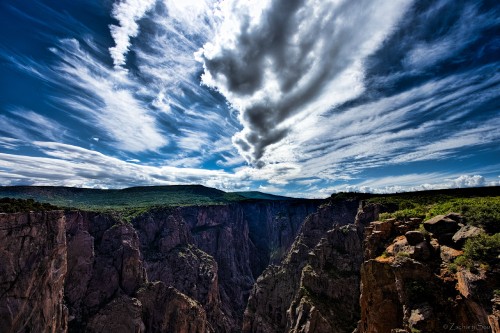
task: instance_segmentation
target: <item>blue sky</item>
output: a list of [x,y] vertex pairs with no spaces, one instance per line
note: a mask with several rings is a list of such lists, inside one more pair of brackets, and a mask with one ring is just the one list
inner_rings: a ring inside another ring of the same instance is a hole
[[0,185],[58,185],[84,187],[119,188],[140,185],[201,184],[229,191],[254,190],[293,196],[324,197],[334,192],[350,190],[380,192],[492,185],[500,185],[500,5],[498,1],[326,0],[205,1],[201,0],[92,0],[80,1],[34,0],[26,1],[0,0]]

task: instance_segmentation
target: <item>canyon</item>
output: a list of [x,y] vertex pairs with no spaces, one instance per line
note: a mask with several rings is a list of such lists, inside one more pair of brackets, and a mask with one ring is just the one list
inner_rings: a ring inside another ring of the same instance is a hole
[[297,332],[443,332],[449,327],[474,327],[481,332],[499,332],[500,296],[493,293],[499,288],[499,266],[476,270],[459,267],[453,274],[446,266],[462,253],[463,241],[484,231],[465,225],[460,214],[441,216],[432,221],[387,219],[379,222],[380,213],[395,210],[392,206],[368,202],[365,195],[353,195],[344,198],[334,197],[324,200],[256,200],[226,204],[151,208],[127,222],[112,214],[79,210],[54,210],[8,213],[0,213],[0,332],[243,332],[248,333]]

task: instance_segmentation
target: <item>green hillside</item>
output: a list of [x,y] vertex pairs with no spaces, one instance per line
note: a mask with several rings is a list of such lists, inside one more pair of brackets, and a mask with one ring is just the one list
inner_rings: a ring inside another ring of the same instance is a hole
[[293,200],[296,198],[292,198],[283,196],[269,194],[257,191],[246,191],[242,192],[233,192],[233,194],[236,194],[248,199],[265,200]]
[[123,189],[108,189],[110,190],[78,188],[61,187],[27,186],[0,187],[0,197],[6,197],[22,199],[33,199],[43,203],[47,203],[61,207],[95,210],[118,210],[128,208],[140,208],[156,206],[210,205],[211,204],[223,204],[245,200],[246,198],[234,193],[228,193],[219,190],[198,185],[176,185],[174,186],[165,186],[135,187]]

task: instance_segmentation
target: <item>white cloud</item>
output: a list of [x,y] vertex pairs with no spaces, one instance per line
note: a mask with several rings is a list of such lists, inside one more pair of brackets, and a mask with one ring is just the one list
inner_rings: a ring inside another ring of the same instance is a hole
[[61,58],[61,62],[50,75],[53,82],[71,90],[71,94],[58,99],[73,111],[75,117],[86,123],[101,129],[103,133],[114,146],[122,150],[131,152],[154,151],[164,146],[168,143],[165,135],[160,129],[154,116],[145,103],[135,97],[134,91],[140,86],[127,73],[110,69],[85,52],[77,41],[73,39],[62,40],[58,54]]
[[480,187],[485,186],[485,179],[483,176],[479,175],[472,175],[474,176],[466,175],[461,175],[460,177],[451,180],[453,184],[453,187],[459,188],[472,187]]
[[169,166],[152,166],[142,165],[107,156],[101,153],[70,145],[52,142],[33,142],[33,146],[44,156],[30,156],[0,153],[0,171],[11,176],[0,177],[3,184],[10,184],[29,179],[31,185],[48,185],[94,187],[127,187],[137,185],[200,184],[228,188],[233,188],[238,184],[244,184],[235,175],[219,170],[211,170],[192,168],[184,168]]
[[120,67],[126,64],[126,55],[129,50],[130,44],[130,39],[137,36],[139,32],[139,26],[137,22],[139,20],[145,15],[147,11],[151,10],[157,0],[127,0],[119,1],[119,0],[113,4],[112,16],[119,22],[119,25],[110,25],[110,31],[116,45],[110,48],[109,50],[114,62],[115,67]]
[[320,192],[326,194],[330,193],[345,192],[379,193],[383,194],[385,193],[408,192],[429,190],[446,189],[491,186],[497,186],[496,181],[486,181],[485,177],[481,175],[448,175],[444,173],[436,173],[409,174],[391,177],[391,176],[374,179],[366,180],[357,184],[345,184],[322,189]]
[[204,64],[203,82],[223,93],[232,105],[240,110],[240,121],[244,129],[232,138],[246,161],[262,166],[262,161],[273,162],[276,154],[265,154],[267,148],[282,141],[288,135],[290,128],[300,126],[304,128],[304,119],[313,116],[318,117],[332,106],[356,97],[363,91],[362,79],[363,75],[362,63],[366,57],[378,49],[410,4],[410,0],[384,2],[362,1],[285,1],[281,0],[262,2],[255,5],[236,0],[224,2],[221,8],[222,23],[219,27],[217,35],[198,53],[198,57]]
[[[1,137],[0,135],[0,146],[6,149],[13,150],[18,149],[21,144],[22,146],[23,142],[22,140],[21,140],[9,137]],[[1,119],[0,117],[0,121],[1,123]]]
[[19,108],[12,109],[8,115],[0,115],[0,132],[3,132],[11,137],[14,137],[20,140],[14,142],[19,142],[35,140],[39,139],[54,140],[62,139],[67,133],[66,129],[56,121],[33,111]]

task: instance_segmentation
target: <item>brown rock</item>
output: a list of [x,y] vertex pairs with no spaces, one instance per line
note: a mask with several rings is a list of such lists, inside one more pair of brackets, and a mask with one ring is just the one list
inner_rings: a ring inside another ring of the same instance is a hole
[[411,314],[408,320],[409,325],[411,329],[415,329],[421,331],[427,332],[429,328],[427,324],[432,319],[433,315],[433,311],[432,307],[428,306],[423,306],[425,307],[418,308],[411,311]]
[[377,221],[370,223],[370,225],[373,229],[373,231],[377,231],[382,233],[382,237],[387,237],[391,234],[393,226],[395,221],[394,219],[390,219],[382,222],[381,221]]
[[485,232],[484,231],[484,230],[480,228],[468,225],[462,227],[453,235],[452,239],[455,244],[459,247],[462,247],[467,239],[477,236]]
[[47,333],[67,331],[67,311],[63,302],[63,291],[67,268],[66,260],[67,252],[65,232],[65,219],[62,211],[18,213],[6,214],[0,213],[0,332],[36,332]]
[[438,215],[424,222],[424,228],[428,231],[436,235],[439,235],[448,233],[452,233],[456,232],[460,228],[458,222],[446,216],[442,215]]
[[415,218],[411,218],[405,223],[408,225],[413,228],[415,228],[419,226],[422,222],[422,220],[421,218],[417,218],[413,217]]
[[453,213],[448,213],[445,217],[453,220],[457,222],[458,223],[463,223],[464,221],[464,220],[463,216],[457,213],[455,213],[451,212]]
[[[319,306],[322,293],[326,294],[326,299],[333,299],[344,291],[355,290],[349,297],[354,297],[354,301],[345,301],[345,309],[357,308],[358,300],[356,296],[357,286],[355,268],[346,271],[345,265],[349,263],[354,264],[355,260],[347,257],[350,250],[358,246],[357,256],[361,257],[361,250],[360,246],[365,217],[371,213],[364,215],[357,212],[359,201],[353,200],[344,202],[334,202],[319,209],[317,213],[310,215],[303,224],[299,234],[283,262],[278,266],[269,266],[257,280],[251,292],[245,312],[242,331],[256,333],[299,331],[314,332],[309,330],[316,326],[317,332],[328,327],[334,327],[335,320],[339,320],[341,316],[336,317],[333,310],[334,304],[330,307]],[[310,287],[318,297],[314,300],[304,293]],[[347,225],[355,221],[357,215],[356,232]],[[339,266],[326,264],[336,260],[345,262]],[[343,280],[338,285],[328,283],[328,281],[340,281],[335,279]],[[348,316],[357,316],[356,311],[351,311]],[[354,240],[354,233],[358,241],[357,246]],[[373,231],[373,234],[378,234],[382,231]],[[309,263],[311,270],[305,269]],[[345,281],[351,281],[350,285],[346,285]],[[339,333],[343,328],[337,328]],[[328,233],[332,229],[337,230]],[[330,269],[319,269],[329,267]],[[350,332],[355,328],[351,327]],[[326,255],[330,251],[331,255]],[[338,332],[334,330],[329,332]]]
[[397,227],[397,232],[399,235],[403,235],[408,232],[411,228],[410,226],[406,225],[401,225]]
[[424,234],[418,231],[409,231],[405,233],[405,236],[407,240],[410,245],[416,245],[424,241],[425,239],[425,238]]
[[494,333],[500,333],[500,295],[494,295],[494,298],[491,300],[493,304],[493,309],[492,314],[488,316],[488,322],[491,328],[491,332]]
[[87,309],[85,312],[92,314],[98,309],[101,304],[108,302],[117,294],[124,293],[132,296],[141,285],[146,282],[146,273],[143,265],[139,248],[139,240],[136,232],[131,225],[118,223],[104,232],[99,247],[97,248],[94,267],[91,278],[88,284],[84,302]]
[[214,332],[207,320],[206,313],[200,304],[172,287],[167,287],[161,282],[148,283],[144,288],[140,289],[137,295],[142,304],[142,309],[145,326],[147,332],[172,332],[195,333],[207,333]]
[[453,262],[457,257],[463,254],[463,251],[460,251],[449,247],[444,245],[443,244],[440,248],[440,256],[443,261],[447,263]]
[[71,312],[71,316],[81,319],[82,315],[83,300],[87,291],[87,287],[93,273],[93,266],[95,257],[94,248],[94,238],[86,231],[81,230],[75,236],[68,235],[68,272],[65,284],[65,294],[66,300]]
[[141,317],[142,304],[139,300],[124,295],[115,299],[107,305],[94,316],[90,320],[86,330],[87,333],[107,333],[111,332],[130,333],[145,333],[145,326]]
[[287,312],[287,332],[351,332],[359,319],[359,269],[362,259],[361,250],[362,246],[358,231],[354,225],[349,226],[337,227],[327,232],[327,236],[321,240],[311,253],[307,265],[302,269],[302,273],[299,290]]

